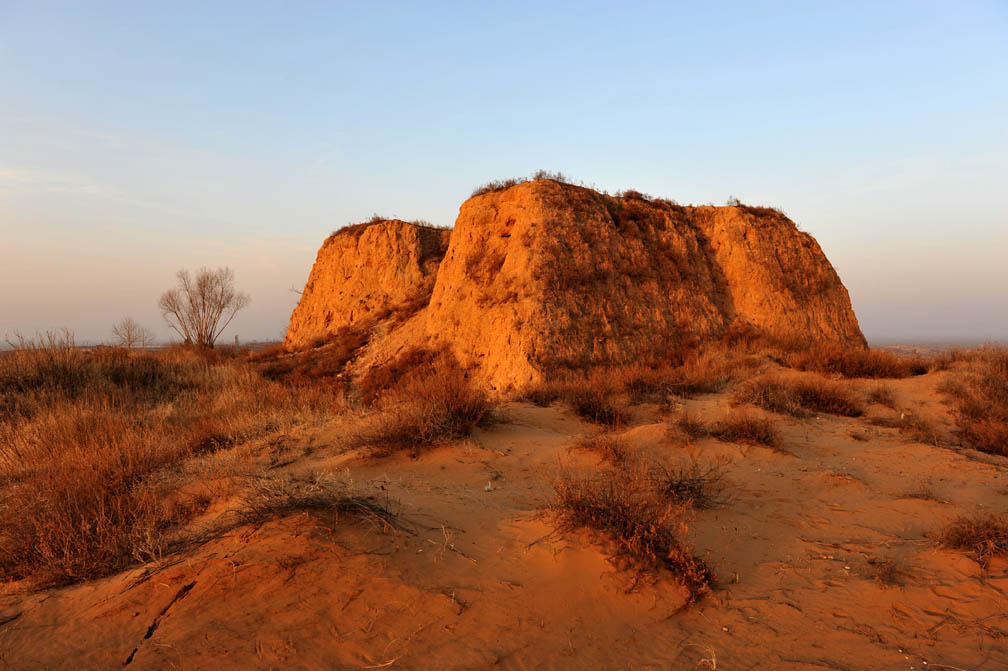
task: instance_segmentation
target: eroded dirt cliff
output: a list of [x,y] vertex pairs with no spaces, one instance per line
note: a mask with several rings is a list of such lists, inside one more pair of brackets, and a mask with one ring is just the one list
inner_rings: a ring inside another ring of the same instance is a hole
[[292,348],[301,347],[315,340],[337,332],[340,328],[369,325],[394,313],[414,311],[425,305],[431,294],[438,265],[445,252],[450,231],[398,220],[381,220],[340,229],[328,238],[321,247],[299,303],[292,314],[284,345]]
[[456,224],[444,253],[423,253],[423,236],[447,236],[447,232],[425,231],[401,222],[381,222],[356,233],[337,233],[324,244],[288,331],[287,345],[296,346],[343,325],[351,325],[421,295],[426,302],[404,328],[374,328],[364,359],[374,363],[418,344],[446,346],[484,385],[501,390],[537,383],[553,371],[652,358],[688,339],[713,337],[732,326],[745,325],[772,336],[838,342],[862,348],[865,344],[844,285],[814,239],[777,210],[744,206],[686,207],[631,192],[616,197],[545,178],[474,196],[462,204]]

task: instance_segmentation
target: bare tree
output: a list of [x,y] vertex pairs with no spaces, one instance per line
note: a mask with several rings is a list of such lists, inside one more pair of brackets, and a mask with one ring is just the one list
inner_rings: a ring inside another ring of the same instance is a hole
[[201,268],[194,279],[187,270],[180,270],[177,274],[178,286],[164,293],[159,300],[159,306],[168,324],[189,343],[212,348],[216,340],[232,320],[237,312],[247,306],[250,300],[247,294],[236,292],[233,285],[234,275],[232,269],[223,267],[215,270]]
[[148,329],[144,327],[130,317],[126,317],[112,327],[113,332],[121,346],[131,349],[136,346],[147,346],[153,339],[153,333]]

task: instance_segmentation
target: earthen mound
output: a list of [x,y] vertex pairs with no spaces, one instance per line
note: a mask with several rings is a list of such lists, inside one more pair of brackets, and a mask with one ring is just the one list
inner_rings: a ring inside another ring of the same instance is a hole
[[395,313],[414,312],[427,304],[432,291],[438,265],[447,247],[450,230],[396,220],[376,220],[337,230],[322,245],[298,305],[292,315],[284,344],[291,348],[301,347],[315,340],[337,332],[341,329],[373,324]]
[[[732,327],[744,327],[777,338],[835,342],[858,347],[866,346],[844,286],[814,239],[777,210],[744,206],[686,207],[630,192],[618,197],[544,178],[473,196],[463,204],[442,260],[422,272],[417,241],[421,233],[401,222],[384,222],[365,229],[356,244],[338,234],[324,244],[288,331],[287,344],[304,343],[335,324],[347,324],[420,292],[437,272],[429,300],[399,337],[447,347],[481,382],[496,389],[519,388],[539,382],[552,371],[650,359],[688,339],[713,338]],[[394,328],[375,329],[369,360],[377,361],[415,343],[399,342]]]

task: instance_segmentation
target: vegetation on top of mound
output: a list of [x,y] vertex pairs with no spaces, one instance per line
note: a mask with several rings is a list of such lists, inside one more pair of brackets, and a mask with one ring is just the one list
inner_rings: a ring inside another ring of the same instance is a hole
[[329,237],[330,239],[340,236],[351,236],[358,239],[367,229],[374,225],[389,222],[400,222],[421,228],[433,230],[451,230],[448,226],[437,225],[433,224],[426,220],[421,219],[406,221],[393,217],[391,218],[375,213],[368,219],[362,222],[349,224],[333,231]]
[[499,180],[493,180],[475,188],[471,194],[471,197],[505,190],[514,186],[532,181],[545,180],[551,180],[563,184],[573,184],[570,180],[560,172],[551,172],[543,170],[539,170],[528,177],[521,177]]

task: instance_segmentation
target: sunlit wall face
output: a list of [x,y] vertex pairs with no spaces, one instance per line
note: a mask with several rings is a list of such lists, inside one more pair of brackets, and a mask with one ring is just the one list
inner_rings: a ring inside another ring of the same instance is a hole
[[1003,3],[894,4],[826,7],[821,3],[727,3],[712,7],[544,5],[488,5],[204,7],[202,3],[126,3],[97,10],[74,3],[12,2],[0,6],[0,334],[68,326],[83,340],[108,340],[112,323],[129,314],[168,339],[155,302],[179,268],[228,265],[253,302],[223,337],[280,338],[321,241],[332,229],[377,213],[450,225],[461,202],[479,182],[550,168],[609,191],[632,188],[685,202],[722,203],[729,197],[780,207],[818,240],[844,280],[869,339],[926,341],[1008,339],[1008,222],[1002,197],[1008,178],[1008,12]]

